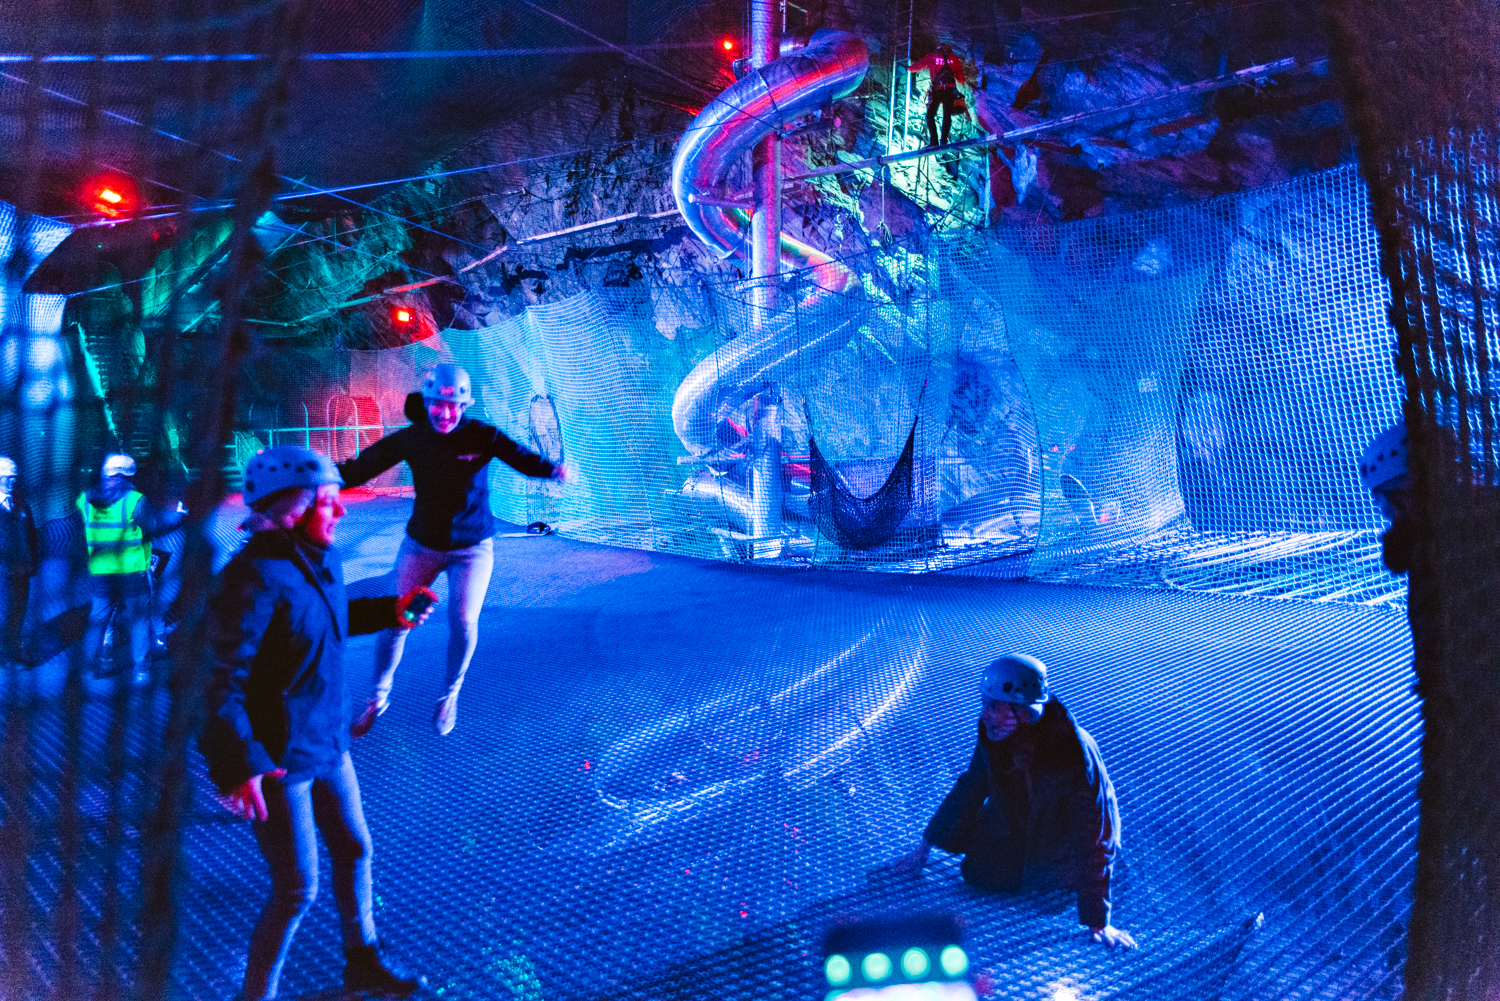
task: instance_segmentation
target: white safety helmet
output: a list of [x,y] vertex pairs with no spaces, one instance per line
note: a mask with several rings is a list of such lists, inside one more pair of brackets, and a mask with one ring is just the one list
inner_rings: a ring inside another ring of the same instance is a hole
[[281,490],[296,487],[313,488],[326,484],[344,485],[341,475],[329,457],[312,449],[294,445],[280,445],[258,451],[246,464],[244,475],[244,499],[249,506]]
[[993,661],[984,671],[980,687],[981,693],[985,698],[1020,705],[1027,705],[1038,711],[1050,698],[1046,678],[1046,667],[1038,658],[1024,654],[1006,654]]
[[112,476],[133,477],[136,473],[136,462],[132,457],[119,453],[114,453],[106,456],[101,467],[100,474],[101,478],[107,478]]
[[1377,435],[1365,449],[1360,459],[1359,472],[1361,482],[1365,489],[1374,491],[1393,480],[1406,475],[1408,471],[1409,435],[1404,421],[1399,421]]
[[18,467],[14,460],[5,456],[0,456],[0,479],[7,478],[14,478],[18,476]]
[[441,363],[433,367],[427,374],[423,383],[422,396],[427,401],[442,400],[466,406],[473,402],[470,377],[464,368],[458,365],[450,363]]

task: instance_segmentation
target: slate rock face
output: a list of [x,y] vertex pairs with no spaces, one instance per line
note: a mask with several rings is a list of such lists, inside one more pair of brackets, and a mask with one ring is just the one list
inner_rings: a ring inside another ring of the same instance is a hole
[[925,244],[930,232],[923,209],[895,187],[887,183],[881,182],[867,186],[859,197],[859,209],[861,224],[866,234],[876,242],[898,241],[901,245],[919,249]]

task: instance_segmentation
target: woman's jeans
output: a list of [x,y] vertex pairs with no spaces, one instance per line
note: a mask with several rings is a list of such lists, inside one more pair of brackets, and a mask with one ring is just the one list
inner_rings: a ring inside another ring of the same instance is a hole
[[[430,586],[445,570],[448,577],[448,612],[449,630],[446,683],[441,698],[452,698],[458,693],[477,645],[478,620],[491,577],[494,560],[493,539],[486,539],[471,547],[448,551],[430,549],[405,536],[395,559],[396,592],[402,596],[418,586]],[[377,639],[375,697],[381,708],[387,704],[409,629],[398,628],[382,631]]]
[[373,915],[371,863],[373,848],[362,807],[357,779],[350,754],[345,753],[336,765],[309,778],[288,782],[266,775],[261,783],[269,818],[251,825],[271,873],[271,893],[252,934],[242,996],[249,1001],[276,997],[278,981],[295,931],[318,893],[317,831],[321,833],[331,856],[335,899],[340,917],[343,943],[346,950],[377,941]]

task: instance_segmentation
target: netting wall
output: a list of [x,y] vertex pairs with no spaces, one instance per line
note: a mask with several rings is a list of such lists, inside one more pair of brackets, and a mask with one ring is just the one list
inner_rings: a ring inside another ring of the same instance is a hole
[[[1497,498],[1496,433],[1500,412],[1494,369],[1500,246],[1494,236],[1500,214],[1500,151],[1496,144],[1500,83],[1500,16],[1493,4],[1455,0],[1417,5],[1330,4],[1340,66],[1381,241],[1381,270],[1392,291],[1397,366],[1402,378],[1412,474],[1395,495],[1399,514],[1386,543],[1387,554],[1410,573],[1410,620],[1423,721],[1421,811],[1407,978],[1409,998],[1478,999],[1500,992],[1500,907],[1493,889],[1500,860],[1500,814],[1491,782],[1500,762],[1492,732],[1500,707],[1500,665],[1495,640],[1500,593],[1500,502]],[[1410,34],[1413,16],[1433,25]]]
[[[1188,208],[982,232],[914,254],[873,254],[785,277],[778,310],[758,319],[751,283],[603,287],[478,331],[446,331],[417,345],[339,360],[351,403],[312,400],[313,416],[372,400],[385,426],[400,426],[403,397],[428,363],[451,357],[475,374],[478,415],[530,446],[575,463],[581,477],[562,492],[498,468],[492,473],[496,514],[513,521],[555,520],[565,533],[599,542],[704,556],[923,571],[978,566],[993,574],[1382,603],[1401,601],[1401,585],[1380,566],[1376,535],[1382,524],[1355,476],[1359,449],[1399,413],[1399,393],[1368,199],[1352,166]],[[864,501],[889,480],[914,428],[914,446],[903,488],[881,494],[878,530],[834,532],[810,472],[811,441],[834,471],[833,488]],[[347,428],[314,441],[347,453],[360,433]],[[779,465],[778,483],[763,475],[766,461]]]

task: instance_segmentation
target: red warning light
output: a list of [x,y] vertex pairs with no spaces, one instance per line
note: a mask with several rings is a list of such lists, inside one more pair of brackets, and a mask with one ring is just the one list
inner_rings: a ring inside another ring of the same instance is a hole
[[728,53],[732,53],[738,45],[733,38],[725,36],[721,41],[721,47],[724,52]]
[[111,219],[119,218],[134,212],[136,205],[136,197],[135,190],[128,180],[117,176],[109,175],[92,178],[85,185],[83,191],[83,200],[90,211]]
[[393,318],[396,323],[403,324],[410,323],[414,318],[414,314],[409,309],[403,308],[396,308],[393,312]]

